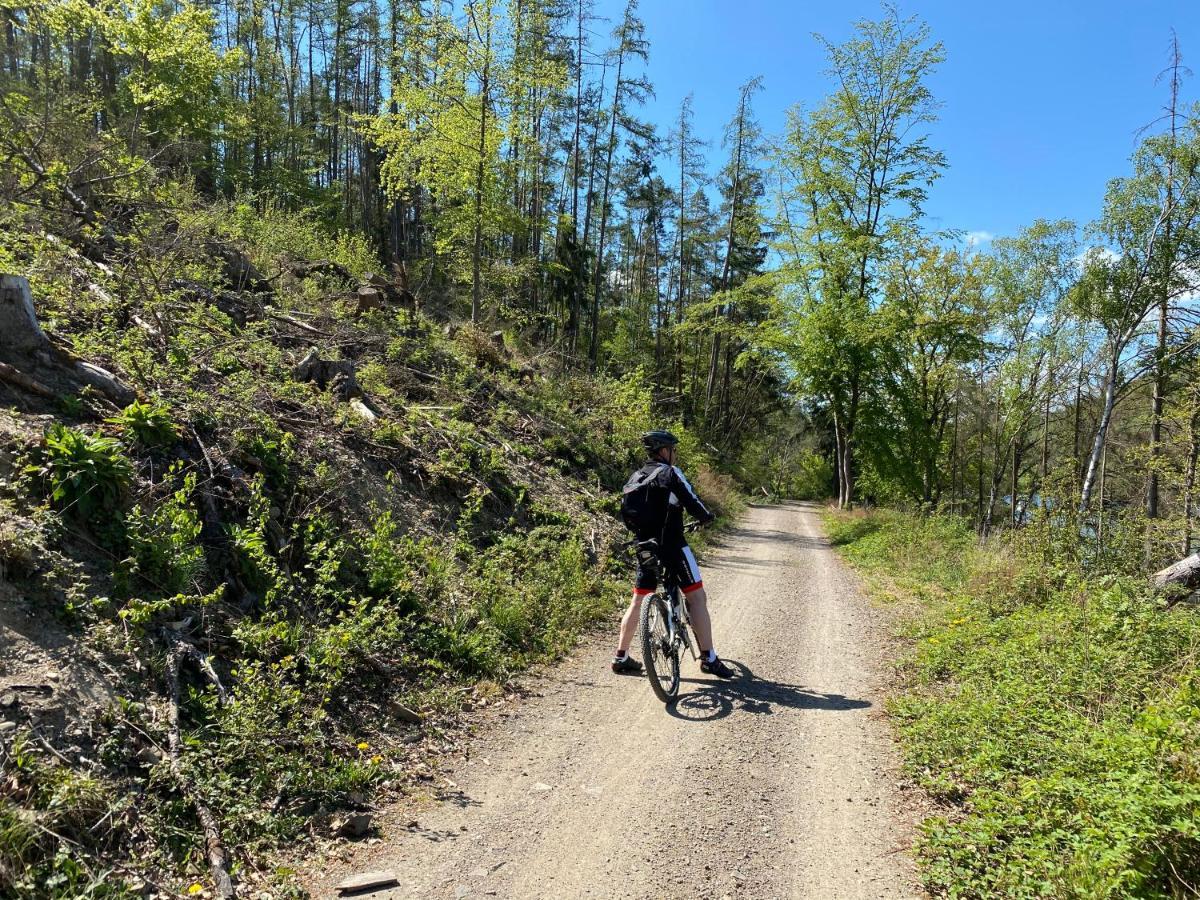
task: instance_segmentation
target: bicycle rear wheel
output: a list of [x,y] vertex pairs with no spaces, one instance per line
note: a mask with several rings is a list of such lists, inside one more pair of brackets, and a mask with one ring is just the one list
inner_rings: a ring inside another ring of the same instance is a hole
[[668,613],[665,599],[659,593],[644,598],[641,610],[640,621],[644,666],[655,695],[664,703],[669,703],[677,696],[680,680],[679,645],[671,640],[668,625]]

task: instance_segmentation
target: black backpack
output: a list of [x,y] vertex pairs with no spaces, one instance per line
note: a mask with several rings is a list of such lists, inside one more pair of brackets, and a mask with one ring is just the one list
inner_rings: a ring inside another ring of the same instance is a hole
[[620,513],[622,519],[629,530],[640,537],[647,536],[650,532],[660,529],[662,525],[662,507],[661,498],[655,496],[655,492],[662,489],[657,480],[663,470],[668,467],[666,463],[649,463],[634,473],[624,486]]

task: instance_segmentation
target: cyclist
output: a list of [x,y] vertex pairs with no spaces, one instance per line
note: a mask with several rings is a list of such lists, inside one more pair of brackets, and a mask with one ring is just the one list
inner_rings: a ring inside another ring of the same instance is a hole
[[[642,442],[648,454],[647,463],[631,476],[625,487],[625,493],[647,487],[642,512],[634,529],[638,540],[657,539],[664,577],[673,579],[684,595],[693,629],[701,651],[701,671],[726,679],[736,674],[717,655],[713,647],[711,624],[702,577],[684,533],[683,516],[684,509],[702,524],[711,523],[715,517],[703,504],[680,469],[675,465],[678,439],[667,430],[654,430],[642,435]],[[621,622],[618,650],[612,662],[612,670],[620,675],[641,673],[642,664],[627,653],[638,625],[641,604],[644,597],[653,593],[657,586],[656,571],[639,566],[631,603]]]

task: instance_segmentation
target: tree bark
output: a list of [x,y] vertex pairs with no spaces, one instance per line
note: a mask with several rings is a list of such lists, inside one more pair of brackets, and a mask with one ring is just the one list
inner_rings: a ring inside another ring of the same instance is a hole
[[36,317],[29,282],[25,277],[0,273],[0,355],[5,351],[33,351],[50,347],[49,340],[40,327]]
[[1110,424],[1116,400],[1117,388],[1117,381],[1119,377],[1119,358],[1115,357],[1110,360],[1109,370],[1105,380],[1104,405],[1095,436],[1080,494],[1079,513],[1085,513],[1089,506],[1106,440],[1108,428]]

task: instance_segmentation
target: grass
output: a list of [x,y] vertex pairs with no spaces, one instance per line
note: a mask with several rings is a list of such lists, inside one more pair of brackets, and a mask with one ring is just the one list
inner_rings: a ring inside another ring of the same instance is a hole
[[911,602],[920,612],[904,626],[912,647],[903,666],[905,688],[892,704],[910,770],[941,808],[923,824],[918,852],[925,883],[936,896],[975,898],[1173,898],[1197,896],[1200,882],[1200,620],[1193,608],[1166,609],[1150,596],[1142,578],[1087,574],[1057,551],[1063,537],[1042,525],[980,547],[967,523],[947,517],[918,517],[890,511],[828,515],[830,537],[880,596]]

